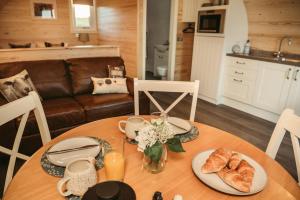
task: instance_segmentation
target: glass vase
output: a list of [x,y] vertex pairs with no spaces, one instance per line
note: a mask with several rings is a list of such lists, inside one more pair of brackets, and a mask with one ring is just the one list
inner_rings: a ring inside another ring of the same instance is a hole
[[161,157],[159,161],[157,162],[151,159],[151,158],[144,154],[143,161],[143,165],[144,169],[145,169],[149,172],[154,174],[162,172],[166,164],[167,156],[167,149],[165,145],[163,145],[163,149]]

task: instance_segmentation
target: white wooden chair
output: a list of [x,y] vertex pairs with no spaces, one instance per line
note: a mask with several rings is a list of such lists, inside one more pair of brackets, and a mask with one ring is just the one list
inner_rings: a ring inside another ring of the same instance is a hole
[[266,152],[271,158],[275,159],[275,158],[285,134],[287,131],[290,133],[294,154],[295,158],[298,177],[298,183],[300,187],[300,147],[299,143],[300,133],[300,117],[294,114],[294,111],[290,109],[285,109],[281,115],[278,121],[274,130],[267,148]]
[[22,115],[18,130],[15,139],[12,150],[8,149],[4,147],[0,146],[0,152],[10,155],[10,158],[8,166],[7,171],[5,182],[4,191],[5,191],[12,178],[16,160],[17,157],[27,161],[29,158],[28,156],[18,153],[19,148],[21,140],[30,111],[34,110],[34,115],[35,115],[38,126],[41,136],[43,144],[48,143],[51,139],[49,130],[43,108],[38,95],[36,92],[30,92],[28,96],[22,98],[9,103],[4,105],[0,107],[0,126]]
[[[173,81],[164,81],[142,80],[138,80],[136,77],[134,80],[134,91],[135,111],[135,115],[139,115],[139,91],[143,91],[158,109],[162,114],[166,114],[175,107],[175,105],[179,103],[187,94],[191,93],[193,94],[193,98],[191,108],[190,117],[189,121],[194,121],[197,102],[197,99],[199,87],[199,82],[197,79],[195,82]],[[149,92],[151,91],[164,92],[174,92],[183,93],[165,110],[163,109],[153,97]]]

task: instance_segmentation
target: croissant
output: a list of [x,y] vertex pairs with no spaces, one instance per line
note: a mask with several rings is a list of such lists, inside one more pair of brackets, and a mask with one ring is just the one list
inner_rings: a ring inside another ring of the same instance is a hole
[[232,152],[231,151],[224,148],[219,148],[212,153],[206,161],[204,165],[203,165],[201,169],[202,173],[210,173],[217,172],[223,169],[227,164],[232,154]]
[[229,158],[228,167],[231,169],[236,169],[239,165],[241,161],[241,159],[238,153],[233,153],[230,159]]
[[254,167],[251,166],[246,160],[242,160],[239,165],[237,169],[237,172],[243,176],[244,180],[245,181],[249,183],[251,186],[252,184],[252,183],[255,171]]
[[250,192],[251,183],[245,181],[243,176],[236,170],[230,169],[227,167],[225,167],[225,168],[218,172],[217,173],[220,178],[227,184],[236,189],[242,192]]

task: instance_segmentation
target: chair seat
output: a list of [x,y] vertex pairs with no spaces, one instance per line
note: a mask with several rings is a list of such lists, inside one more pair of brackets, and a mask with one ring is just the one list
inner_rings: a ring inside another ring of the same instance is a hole
[[[44,100],[42,103],[48,124],[50,130],[52,133],[52,130],[57,130],[62,128],[75,126],[75,125],[84,123],[85,121],[85,116],[83,108],[82,108],[78,102],[77,102],[72,98],[57,98],[59,99],[54,99]],[[33,113],[31,113],[27,122],[26,127],[24,132],[24,136],[30,135],[38,133],[38,129],[36,121],[34,117]]]
[[76,96],[75,99],[81,104],[84,109],[86,116],[88,122],[94,121],[100,119],[117,116],[131,114],[134,112],[134,103],[133,98],[131,95],[127,94],[109,94],[93,95],[88,94],[84,95]]

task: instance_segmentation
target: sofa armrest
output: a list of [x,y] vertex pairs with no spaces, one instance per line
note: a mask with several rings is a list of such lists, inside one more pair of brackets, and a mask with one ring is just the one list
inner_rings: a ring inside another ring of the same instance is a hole
[[126,76],[127,79],[126,80],[127,87],[130,95],[133,96],[134,96],[134,79],[130,77],[128,77]]

